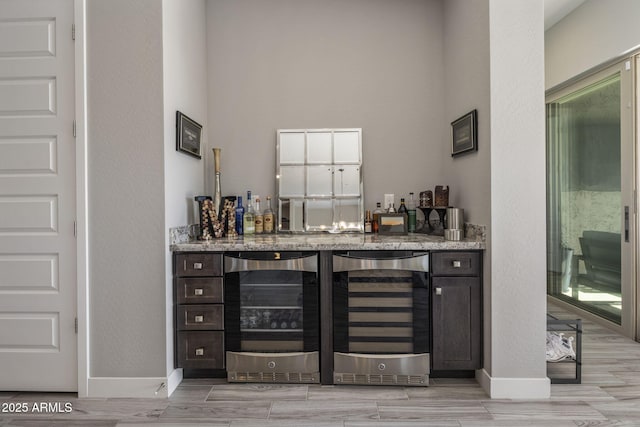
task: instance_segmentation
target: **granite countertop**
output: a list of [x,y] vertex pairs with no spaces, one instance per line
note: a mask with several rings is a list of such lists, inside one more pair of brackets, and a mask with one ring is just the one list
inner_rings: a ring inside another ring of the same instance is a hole
[[295,234],[282,234],[248,236],[233,238],[224,237],[207,241],[193,241],[170,244],[170,250],[176,252],[199,251],[236,251],[307,250],[311,251],[324,250],[466,250],[478,250],[485,249],[485,241],[466,239],[459,241],[447,241],[441,236],[435,236],[423,234],[393,235],[364,234],[354,233],[335,234],[323,233]]

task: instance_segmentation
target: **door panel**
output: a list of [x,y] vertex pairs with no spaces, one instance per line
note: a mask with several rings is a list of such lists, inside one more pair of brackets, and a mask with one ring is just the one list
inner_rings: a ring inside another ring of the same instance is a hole
[[548,294],[599,317],[628,337],[635,337],[635,229],[633,215],[635,180],[635,150],[633,142],[633,67],[631,61],[625,60],[547,96],[547,194]]
[[0,27],[0,366],[12,366],[0,375],[0,390],[59,391],[77,391],[77,339],[75,327],[77,288],[76,277],[76,243],[74,235],[75,206],[75,143],[73,128],[75,109],[74,44],[71,34],[74,12],[73,0],[3,0]]

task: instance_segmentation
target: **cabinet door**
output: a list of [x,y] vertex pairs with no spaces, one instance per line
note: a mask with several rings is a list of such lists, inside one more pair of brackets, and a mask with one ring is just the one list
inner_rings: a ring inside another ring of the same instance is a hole
[[476,277],[433,277],[432,282],[432,290],[433,364],[433,370],[471,370],[481,368],[481,304],[480,279]]

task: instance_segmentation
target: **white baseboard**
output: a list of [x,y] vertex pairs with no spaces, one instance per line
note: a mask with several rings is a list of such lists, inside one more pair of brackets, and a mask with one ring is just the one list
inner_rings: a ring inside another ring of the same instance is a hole
[[[168,379],[161,377],[88,377],[88,392],[86,397],[93,398],[97,397],[102,398],[167,398],[169,395]],[[171,384],[175,383],[176,379],[172,372],[171,379]],[[182,373],[180,369],[180,379],[175,386],[181,381]]]
[[183,379],[183,371],[182,367],[177,369],[174,369],[171,373],[168,378],[167,385],[167,390],[168,396],[172,396],[171,395],[182,381]]
[[483,369],[476,372],[476,378],[478,382],[489,396],[493,399],[545,399],[550,397],[550,378],[508,378],[492,377]]

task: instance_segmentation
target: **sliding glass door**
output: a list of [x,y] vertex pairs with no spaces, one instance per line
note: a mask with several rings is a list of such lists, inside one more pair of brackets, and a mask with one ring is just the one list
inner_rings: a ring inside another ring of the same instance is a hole
[[635,337],[635,275],[633,266],[635,238],[633,194],[635,189],[633,126],[633,77],[631,61],[624,61],[547,96],[547,206],[548,290],[549,294],[609,321],[627,335]]

